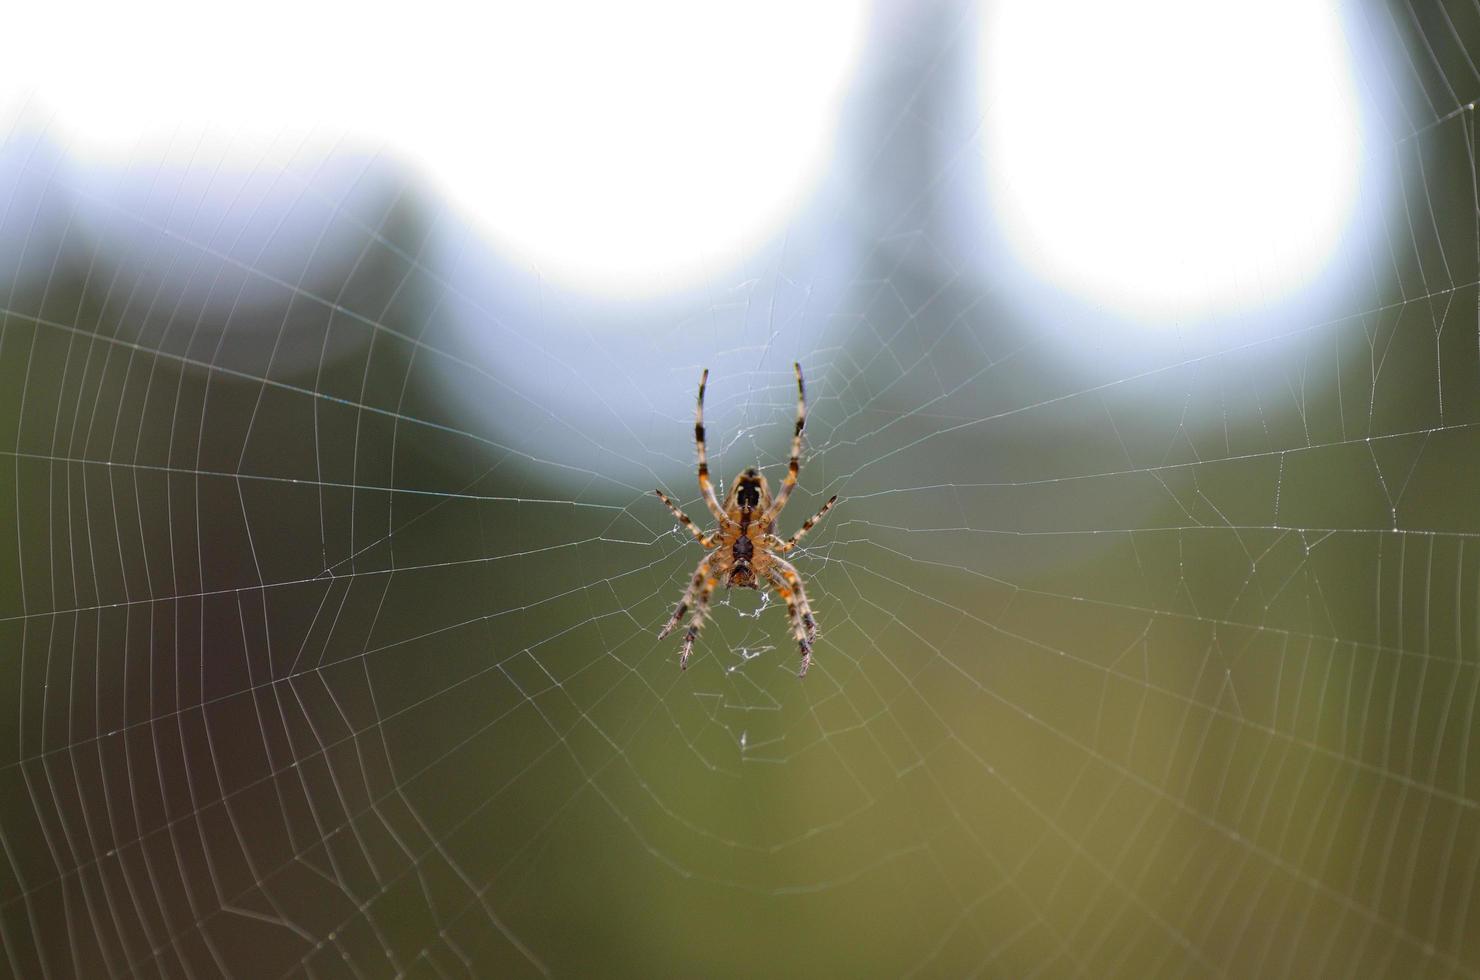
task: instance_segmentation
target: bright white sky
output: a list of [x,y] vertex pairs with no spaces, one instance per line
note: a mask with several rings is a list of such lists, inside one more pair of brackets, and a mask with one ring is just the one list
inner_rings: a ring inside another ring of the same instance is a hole
[[1144,323],[1170,323],[1226,314],[1276,302],[1323,270],[1351,219],[1363,163],[1360,110],[1351,54],[1336,8],[1325,0],[1246,0],[1224,4],[1163,0],[1079,3],[996,3],[982,20],[981,44],[984,152],[992,207],[1021,261],[1048,282]]
[[[511,263],[567,287],[607,296],[648,296],[703,283],[780,234],[833,161],[840,109],[860,62],[869,8],[842,0],[801,4],[764,0],[733,6],[665,0],[617,4],[501,4],[470,14],[468,4],[434,3],[376,11],[361,3],[272,0],[233,8],[182,0],[136,4],[25,4],[7,15],[12,45],[0,67],[0,113],[40,122],[88,160],[187,163],[203,131],[247,167],[338,146],[373,150],[409,162],[488,236]],[[984,7],[979,48],[985,182],[994,217],[1025,266],[1048,283],[1141,322],[1166,323],[1267,306],[1322,271],[1349,222],[1361,172],[1361,123],[1350,55],[1336,11],[1323,0],[1246,0],[1237,4],[1080,0],[1071,3],[999,2]]]
[[299,153],[305,139],[384,152],[413,164],[495,241],[514,263],[571,286],[608,294],[641,295],[707,279],[776,233],[817,182],[832,153],[841,99],[858,61],[865,23],[863,5],[846,1],[798,4],[766,0],[731,6],[664,0],[619,4],[551,3],[482,5],[435,3],[377,9],[358,2],[307,3],[276,0],[238,6],[157,0],[127,4],[29,3],[7,15],[7,34],[16,39],[0,66],[0,113],[46,123],[74,151],[91,160],[187,162],[201,134],[228,142],[230,155],[249,168]]

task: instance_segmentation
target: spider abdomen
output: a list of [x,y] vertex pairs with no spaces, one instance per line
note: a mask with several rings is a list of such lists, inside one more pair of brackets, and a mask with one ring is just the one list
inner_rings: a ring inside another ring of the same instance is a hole
[[743,563],[747,564],[752,560],[754,552],[754,545],[752,541],[749,537],[742,536],[736,540],[733,546],[733,555],[734,559],[737,564]]
[[741,534],[731,546],[732,566],[728,582],[730,587],[759,588],[751,563],[754,557],[755,549],[754,543],[746,534]]

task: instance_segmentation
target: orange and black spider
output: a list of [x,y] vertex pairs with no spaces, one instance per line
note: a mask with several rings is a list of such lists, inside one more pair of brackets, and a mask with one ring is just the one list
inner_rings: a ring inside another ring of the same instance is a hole
[[789,539],[783,541],[774,533],[776,519],[797,483],[806,406],[803,378],[799,364],[794,364],[799,397],[788,472],[773,501],[765,477],[753,466],[737,475],[721,507],[710,479],[706,453],[703,405],[708,369],[702,373],[698,391],[695,429],[698,463],[698,482],[706,505],[719,524],[706,536],[661,489],[653,491],[708,553],[699,563],[688,587],[659,637],[669,635],[692,605],[693,611],[681,649],[680,666],[684,669],[701,628],[713,591],[722,580],[727,587],[762,589],[765,582],[785,600],[794,635],[802,655],[798,677],[806,675],[818,627],[797,568],[779,556],[793,549],[802,537],[825,516],[837,500],[836,494]]

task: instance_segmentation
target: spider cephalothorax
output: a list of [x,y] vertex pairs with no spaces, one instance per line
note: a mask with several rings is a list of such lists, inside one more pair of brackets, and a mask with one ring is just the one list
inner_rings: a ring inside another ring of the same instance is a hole
[[806,416],[804,382],[799,364],[794,366],[798,388],[798,405],[788,472],[774,500],[765,477],[753,466],[738,474],[721,506],[710,479],[706,453],[703,405],[708,369],[702,374],[698,392],[695,431],[698,460],[698,482],[706,505],[718,522],[718,527],[706,536],[660,489],[654,492],[706,550],[681,601],[660,634],[660,638],[672,632],[692,605],[693,612],[681,650],[680,665],[684,669],[706,613],[712,592],[723,581],[726,586],[761,589],[769,585],[784,599],[802,657],[799,676],[805,675],[811,661],[811,650],[818,628],[797,569],[779,555],[789,551],[835,505],[835,495],[790,538],[784,541],[773,534],[776,520],[797,482],[800,460],[801,438]]

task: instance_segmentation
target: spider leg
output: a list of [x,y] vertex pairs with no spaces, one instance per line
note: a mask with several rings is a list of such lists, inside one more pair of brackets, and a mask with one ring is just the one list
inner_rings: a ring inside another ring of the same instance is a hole
[[793,569],[789,576],[779,566],[791,567],[779,559],[772,559],[776,567],[768,566],[763,573],[787,605],[788,614],[801,655],[801,664],[797,677],[805,677],[811,662],[812,643],[816,633],[816,625],[802,588],[800,578]]
[[799,363],[793,363],[798,389],[798,403],[788,471],[769,510],[764,514],[760,521],[764,525],[773,521],[780,513],[797,482],[802,442],[802,434],[806,417],[805,391],[803,377]]
[[710,598],[719,581],[718,577],[711,577],[704,581],[698,593],[693,613],[682,644],[680,658],[680,670],[686,670],[687,662],[702,625],[708,609]]
[[659,639],[664,638],[674,630],[685,614],[704,581],[709,569],[708,566],[713,555],[706,555],[698,564],[690,583],[673,613],[658,635]]
[[707,367],[702,373],[698,391],[696,407],[695,435],[697,451],[697,465],[698,483],[706,505],[714,517],[724,526],[728,521],[717,497],[709,475],[703,415],[704,396],[708,373]]
[[704,547],[709,548],[713,546],[711,539],[706,537],[689,517],[661,490],[654,490],[654,492],[680,522]]
[[785,553],[793,549],[803,536],[812,528],[821,521],[826,514],[831,510],[837,499],[836,494],[822,506],[818,512],[804,522],[798,531],[789,539],[772,547],[773,552]]
[[819,632],[819,627],[808,600],[800,573],[791,563],[773,554],[770,559],[772,564],[796,595],[798,610],[809,641],[814,640]]

